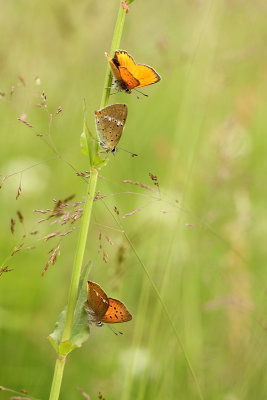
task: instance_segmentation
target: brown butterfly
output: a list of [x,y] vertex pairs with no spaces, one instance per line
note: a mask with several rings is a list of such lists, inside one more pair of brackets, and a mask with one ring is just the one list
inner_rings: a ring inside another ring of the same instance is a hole
[[106,52],[105,54],[107,58],[112,71],[114,77],[115,83],[119,91],[125,91],[130,94],[132,89],[137,89],[149,85],[156,83],[162,79],[158,74],[153,68],[146,65],[140,64],[136,64],[133,59],[125,50],[119,50],[115,52],[113,59]]
[[113,153],[117,151],[116,147],[122,135],[126,120],[128,111],[126,104],[113,104],[105,107],[98,111],[95,111],[95,115],[96,127],[99,143],[107,152],[113,152]]
[[116,299],[109,298],[100,286],[94,282],[88,281],[87,284],[87,300],[85,303],[85,309],[87,313],[89,323],[96,323],[96,325],[101,326],[105,323],[120,323],[130,321],[132,318],[132,316],[123,303]]

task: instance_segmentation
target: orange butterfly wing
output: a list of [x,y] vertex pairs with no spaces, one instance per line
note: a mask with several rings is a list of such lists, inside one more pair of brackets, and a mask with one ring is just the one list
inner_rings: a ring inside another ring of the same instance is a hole
[[133,59],[127,52],[122,50],[117,50],[119,51],[115,51],[114,58],[120,67],[121,66],[126,67],[131,73],[134,69],[136,65]]
[[101,322],[106,323],[120,323],[130,321],[132,318],[132,316],[123,303],[118,300],[111,298],[109,298],[109,306],[105,314],[101,319]]
[[[125,51],[116,51],[114,56],[115,62],[119,64],[118,68],[120,72],[121,78],[127,85],[129,80],[129,85],[128,89],[138,88],[156,83],[162,79],[153,68],[146,65],[140,64],[136,64],[131,56]],[[137,81],[139,81],[136,86]],[[127,70],[126,72],[125,67]]]
[[131,71],[134,76],[139,82],[139,84],[135,87],[138,88],[142,87],[156,83],[161,80],[160,76],[157,73],[153,68],[145,65],[137,64],[134,71]]
[[118,68],[115,64],[113,60],[109,55],[110,54],[106,53],[105,54],[107,58],[111,69],[114,77],[116,81],[117,80],[119,83],[121,80],[121,78],[120,73]]
[[[128,67],[131,68],[135,65],[133,59],[127,54],[129,53],[122,51],[120,52],[116,51],[113,59],[106,52],[105,54],[107,58],[114,77],[119,87],[123,90],[130,90],[139,85],[139,81],[128,71]],[[119,54],[119,60],[116,58]]]
[[87,283],[87,298],[86,307],[88,314],[89,319],[90,319],[94,322],[100,321],[107,311],[109,307],[109,301],[108,297],[101,287],[97,284],[93,282],[89,281]]
[[112,298],[108,298],[106,294],[102,288],[97,284],[88,280],[87,285],[87,300],[85,303],[85,307],[88,317],[89,322],[93,322],[97,324],[102,323],[118,323],[130,321],[132,318],[132,316],[123,303],[118,300]]
[[127,68],[123,66],[119,66],[119,68],[120,76],[123,82],[123,85],[120,86],[125,86],[126,89],[130,90],[135,88],[139,86],[140,83],[132,74]]

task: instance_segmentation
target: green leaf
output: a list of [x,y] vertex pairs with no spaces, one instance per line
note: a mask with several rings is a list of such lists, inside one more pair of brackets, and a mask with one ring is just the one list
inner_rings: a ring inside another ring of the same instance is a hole
[[65,341],[60,343],[59,342],[58,353],[61,355],[66,355],[70,353],[73,350],[78,347],[81,347],[69,341]]
[[88,150],[87,141],[85,133],[86,132],[82,132],[81,136],[80,137],[80,144],[81,150],[83,154],[88,155]]
[[78,297],[74,316],[74,320],[72,328],[71,337],[71,343],[75,343],[79,347],[88,339],[90,331],[88,323],[88,318],[86,312],[84,308],[84,303],[86,300],[87,287],[87,283],[88,273],[91,265],[90,261],[86,266],[82,272],[80,281],[79,286]]
[[56,351],[57,353],[59,350],[59,345],[63,332],[66,316],[66,306],[63,311],[60,314],[57,322],[56,323],[55,329],[48,337],[49,340],[52,345]]
[[84,268],[81,274],[79,285],[78,293],[78,297],[77,301],[74,316],[74,320],[70,340],[65,341],[61,343],[66,317],[66,311],[67,307],[60,313],[55,329],[48,337],[49,341],[57,352],[62,355],[66,355],[74,349],[81,346],[88,338],[90,332],[87,315],[84,309],[84,303],[86,299],[87,281],[89,270],[91,266],[91,262],[89,262]]
[[106,166],[109,160],[108,158],[104,159],[103,159],[97,154],[96,153],[93,164],[96,168],[100,169],[105,166]]
[[80,145],[82,153],[88,156],[89,160],[90,168],[93,164],[93,160],[95,156],[96,153],[95,148],[96,148],[95,144],[96,142],[98,146],[97,140],[94,137],[92,133],[89,129],[86,120],[86,107],[85,98],[83,101],[83,130],[80,137]]

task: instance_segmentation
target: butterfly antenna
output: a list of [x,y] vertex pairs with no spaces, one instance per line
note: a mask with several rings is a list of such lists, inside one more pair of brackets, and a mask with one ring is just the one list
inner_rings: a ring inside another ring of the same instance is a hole
[[135,153],[133,153],[131,152],[122,148],[118,147],[115,148],[123,151],[129,154],[133,157],[135,157],[139,155]]
[[[149,97],[148,94],[146,94],[137,89],[133,89],[136,91],[142,94],[143,96],[148,97]],[[139,99],[138,95],[137,98]]]
[[123,335],[123,333],[114,328],[109,325],[107,325],[110,330],[117,336],[119,335]]

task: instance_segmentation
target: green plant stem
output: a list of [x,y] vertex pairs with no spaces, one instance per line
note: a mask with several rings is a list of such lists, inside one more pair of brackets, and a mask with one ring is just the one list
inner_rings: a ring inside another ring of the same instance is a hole
[[[126,11],[120,5],[114,32],[110,52],[110,56],[113,57],[114,53],[119,47],[125,20]],[[105,78],[104,89],[101,101],[101,105],[100,108],[102,108],[106,106],[110,95],[110,91],[112,83],[112,74],[109,65],[108,66]]]
[[57,400],[59,396],[61,385],[63,374],[66,358],[66,356],[58,356],[57,360],[56,361],[53,379],[51,388],[49,400]]
[[[92,167],[87,189],[89,193],[88,194],[84,209],[75,257],[70,286],[66,319],[62,338],[62,342],[70,339],[72,326],[78,293],[78,288],[82,264],[90,221],[92,212],[92,208],[95,195],[98,174],[98,170]],[[56,361],[52,385],[51,388],[49,400],[57,400],[59,395],[63,374],[66,356],[59,354],[59,355]]]
[[[85,248],[92,211],[96,188],[98,175],[98,169],[93,166],[90,171],[90,177],[87,189],[88,196],[84,208],[80,231],[78,240],[71,280],[68,300],[66,320],[62,337],[62,342],[70,339],[78,292],[78,288]],[[67,355],[59,354],[55,364],[54,374],[50,394],[49,400],[57,400],[59,396],[63,375],[66,358]],[[113,54],[114,52],[119,46],[120,41],[124,24],[126,11],[121,7],[121,2],[119,2],[119,10],[113,36],[110,54]],[[101,108],[106,107],[110,93],[110,86],[112,82],[112,77],[109,65],[107,65],[107,70],[105,80],[105,84],[101,102]]]
[[98,174],[98,169],[92,168],[90,172],[90,177],[88,185],[88,196],[84,207],[82,221],[80,229],[77,247],[71,280],[68,302],[66,320],[62,337],[62,341],[68,340],[70,338],[76,303],[80,276],[82,264],[86,243],[88,231],[89,226],[91,217],[93,202],[95,195],[96,186]]

